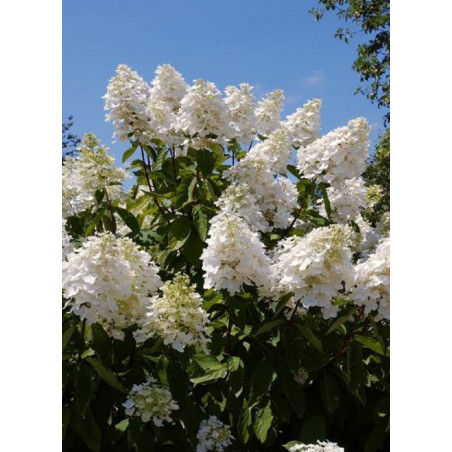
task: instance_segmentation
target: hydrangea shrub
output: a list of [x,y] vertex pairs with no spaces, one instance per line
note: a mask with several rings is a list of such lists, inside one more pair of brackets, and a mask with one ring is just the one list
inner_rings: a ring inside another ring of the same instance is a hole
[[[190,86],[171,65],[160,65],[151,84],[122,63],[108,84],[105,100],[107,119],[113,123],[115,139],[129,143],[121,159],[128,169],[117,168],[106,147],[92,134],[84,136],[79,155],[64,160],[62,201],[63,311],[63,445],[64,451],[321,451],[372,452],[389,448],[389,215],[373,227],[364,220],[373,207],[378,186],[367,187],[362,178],[368,156],[370,126],[362,117],[320,137],[321,101],[313,98],[286,118],[280,118],[285,94],[278,89],[256,102],[251,85],[227,86],[223,93],[211,82],[197,79]],[[132,186],[125,191],[123,181],[132,177]]]

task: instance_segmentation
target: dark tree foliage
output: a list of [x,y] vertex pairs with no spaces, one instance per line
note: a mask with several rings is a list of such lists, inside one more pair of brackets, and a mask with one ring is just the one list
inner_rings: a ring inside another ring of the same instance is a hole
[[338,27],[334,36],[347,42],[357,33],[364,33],[369,36],[368,42],[358,45],[357,51],[358,55],[353,65],[353,69],[360,75],[360,81],[368,85],[359,87],[356,91],[363,94],[373,103],[377,103],[378,107],[388,109],[384,116],[385,124],[389,124],[390,118],[389,108],[390,103],[390,0],[318,0],[322,8],[314,8],[309,11],[317,20],[321,19],[326,11],[334,11],[338,18],[354,25],[355,29]]
[[70,130],[73,125],[73,116],[68,116],[67,121],[62,123],[62,151],[63,159],[68,156],[74,156],[78,153],[77,148],[81,141],[77,135],[71,133]]
[[368,185],[372,185],[377,184],[381,186],[383,190],[383,195],[379,202],[375,205],[367,219],[374,227],[375,225],[384,213],[389,212],[390,208],[390,130],[388,127],[376,147],[375,153],[363,176]]

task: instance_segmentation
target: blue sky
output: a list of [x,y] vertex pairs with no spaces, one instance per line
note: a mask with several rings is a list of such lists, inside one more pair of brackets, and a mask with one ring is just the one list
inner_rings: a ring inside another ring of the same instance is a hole
[[353,95],[360,78],[351,68],[359,40],[354,38],[348,45],[333,37],[337,26],[343,26],[331,12],[318,23],[307,11],[318,4],[313,0],[222,0],[176,0],[168,1],[146,0],[64,0],[63,8],[63,119],[72,114],[74,118],[73,132],[81,136],[86,132],[93,132],[109,147],[119,163],[121,154],[127,147],[126,143],[112,143],[112,125],[105,122],[102,97],[118,63],[126,63],[148,81],[152,80],[157,64],[169,63],[182,73],[187,82],[200,78],[212,81],[221,89],[228,85],[246,82],[253,84],[257,99],[270,90],[283,89],[286,97],[284,115],[292,112],[307,100],[316,97],[322,99],[322,133],[343,125],[349,120],[359,116],[365,116],[373,126],[372,141],[375,142],[382,127],[383,112],[361,95]]

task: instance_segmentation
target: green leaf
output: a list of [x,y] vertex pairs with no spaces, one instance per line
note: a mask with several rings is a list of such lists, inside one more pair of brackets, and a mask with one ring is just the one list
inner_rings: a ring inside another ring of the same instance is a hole
[[319,440],[324,440],[326,436],[326,427],[324,419],[321,415],[315,415],[306,419],[303,423],[300,435],[298,439],[306,444],[310,444],[315,443]]
[[380,343],[378,340],[371,338],[366,336],[356,335],[355,340],[373,351],[381,355],[384,355],[384,353]]
[[258,398],[267,393],[268,390],[273,378],[273,364],[271,359],[267,358],[258,364],[254,371],[254,373],[251,384],[252,384],[252,398]]
[[287,304],[289,300],[293,297],[293,292],[288,292],[290,293],[283,294],[278,301],[275,310],[275,316],[279,315],[279,314],[282,310]]
[[111,353],[110,338],[99,323],[93,324],[91,329],[92,335],[92,343],[91,345],[103,363],[107,366],[111,366]]
[[389,435],[383,423],[376,426],[368,438],[364,446],[364,452],[373,452],[379,450],[381,446],[388,437]]
[[204,247],[204,243],[195,233],[191,233],[186,241],[183,246],[183,250],[185,257],[190,264],[196,267],[200,267],[201,265],[200,257],[201,257]]
[[76,328],[74,327],[76,326],[72,326],[66,330],[63,334],[62,339],[62,348],[63,352],[64,350],[69,342],[69,341],[73,334]]
[[96,190],[95,194],[95,198],[98,204],[100,204],[102,201],[105,195],[105,189],[101,189],[103,190]]
[[192,378],[191,377],[191,382],[195,384],[199,384],[213,381],[225,378],[227,374],[227,367],[223,367],[219,369],[200,377]]
[[151,452],[155,451],[155,444],[153,436],[151,432],[147,427],[150,424],[144,423],[137,419],[132,418],[129,422],[128,433],[128,441],[129,447],[134,448],[138,452]]
[[63,423],[62,430],[62,437],[64,440],[66,432],[68,426],[70,422],[70,410],[68,406],[64,406],[62,409],[62,425]]
[[119,423],[115,425],[115,429],[121,432],[122,432],[126,431],[129,425],[129,419],[125,419],[119,422]]
[[187,240],[189,236],[191,231],[191,227],[190,222],[186,219],[181,217],[177,217],[173,222],[170,227],[169,234],[169,248],[172,252],[182,247]]
[[167,368],[167,377],[169,386],[173,397],[179,404],[181,409],[183,409],[188,396],[189,390],[189,380],[187,375],[184,369],[180,363],[176,361],[171,361]]
[[201,171],[204,177],[209,177],[213,170],[215,165],[215,158],[210,151],[204,149],[198,151],[196,155],[196,160]]
[[199,236],[202,241],[206,241],[209,227],[208,217],[206,212],[201,205],[196,205],[193,209],[193,218],[195,226]]
[[305,402],[305,397],[304,392],[302,386],[295,381],[292,373],[290,369],[286,365],[282,369],[282,380],[284,392],[287,400],[299,418],[303,417],[306,409]]
[[132,231],[133,233],[137,233],[141,230],[140,229],[139,223],[137,219],[132,213],[125,209],[118,207],[114,207],[115,210],[125,223]]
[[131,147],[124,152],[122,158],[122,163],[126,162],[133,154],[135,151],[137,147],[137,143],[136,142],[132,144],[132,147]]
[[252,424],[252,413],[250,408],[246,406],[241,412],[239,418],[237,429],[239,437],[244,444],[248,443],[250,436],[250,428]]
[[90,402],[95,396],[94,377],[94,373],[92,368],[86,364],[82,362],[79,366],[77,366],[74,372],[74,380],[76,392],[76,404],[78,412],[82,417],[85,417],[85,413],[88,406]]
[[266,406],[262,409],[257,411],[255,418],[254,427],[254,431],[258,440],[262,443],[266,441],[268,431],[272,424],[273,416],[271,409],[271,403],[272,402],[268,401]]
[[222,365],[215,357],[208,355],[201,354],[197,354],[192,356],[192,358],[197,364],[200,367],[204,370],[208,370],[214,367],[218,366],[222,366]]
[[331,208],[331,204],[328,195],[327,188],[330,184],[320,183],[319,188],[321,191],[324,202],[326,212],[329,219],[331,218],[332,209]]
[[340,400],[340,391],[338,386],[333,376],[329,373],[325,373],[323,379],[320,384],[320,393],[323,404],[329,413],[333,413],[337,408],[339,404]]
[[245,374],[245,370],[243,361],[237,357],[230,357],[227,362],[228,370],[229,371],[228,382],[230,389],[236,397],[239,397],[243,390],[243,385]]
[[266,332],[281,324],[286,323],[286,320],[281,319],[277,319],[269,322],[263,325],[257,330],[256,335],[257,336]]
[[357,308],[353,308],[350,312],[336,319],[329,328],[325,334],[325,336],[329,335],[329,334],[337,329],[347,321],[357,310]]
[[77,434],[84,442],[89,449],[94,452],[99,452],[101,447],[101,431],[97,423],[93,417],[91,411],[87,408],[84,418],[72,412],[73,417],[71,417],[71,426]]
[[288,171],[298,179],[301,177],[299,172],[297,168],[293,165],[288,165],[287,167]]
[[318,338],[307,326],[300,324],[296,324],[297,327],[310,344],[314,346],[320,353],[323,353],[323,347],[321,342]]
[[90,363],[102,379],[107,382],[110,386],[123,393],[127,393],[123,387],[111,370],[107,369],[104,365],[94,358],[86,358],[86,361]]
[[211,180],[204,180],[203,183],[203,187],[204,189],[209,195],[212,200],[215,201],[218,199],[218,195],[216,193],[213,185]]

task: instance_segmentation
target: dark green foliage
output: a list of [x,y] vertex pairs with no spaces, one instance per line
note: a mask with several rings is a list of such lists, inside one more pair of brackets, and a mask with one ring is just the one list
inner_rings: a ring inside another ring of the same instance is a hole
[[[103,193],[97,193],[93,208],[67,220],[67,230],[74,239],[82,239],[98,231],[113,230],[112,212],[118,215],[130,229],[129,237],[150,254],[161,269],[162,280],[170,280],[178,272],[186,273],[202,296],[211,321],[211,339],[207,353],[190,347],[180,354],[156,338],[137,345],[130,329],[125,330],[125,340],[111,339],[99,324],[89,326],[65,309],[63,319],[63,451],[195,451],[197,442],[196,435],[202,420],[213,414],[230,426],[236,439],[230,451],[280,451],[283,445],[294,440],[311,442],[326,438],[339,444],[348,452],[367,452],[388,450],[389,405],[389,323],[376,324],[364,317],[362,311],[345,299],[340,318],[325,320],[317,307],[301,317],[295,313],[299,306],[286,305],[293,294],[284,294],[272,311],[269,300],[259,300],[254,287],[233,296],[203,289],[203,274],[199,258],[205,245],[211,217],[217,212],[214,202],[227,185],[222,175],[226,166],[219,149],[205,149],[200,156],[190,152],[184,157],[175,157],[171,149],[158,145],[147,152],[153,159],[133,160],[130,166],[148,193],[131,188],[132,198],[124,209],[107,200]],[[168,388],[181,408],[173,413],[174,422],[158,429],[152,422],[144,423],[138,418],[128,418],[122,405],[134,384],[143,383],[149,374]],[[295,214],[313,227],[328,225],[332,221],[321,216],[312,208],[318,199],[326,197],[325,189],[297,175],[300,208]],[[264,240],[268,248],[273,248],[281,237],[306,232],[293,228],[266,234]],[[301,366],[310,374],[305,383],[297,383],[294,378]],[[142,228],[144,217],[149,214],[153,217],[150,226]],[[138,206],[140,213],[135,215],[129,211]]]
[[383,191],[383,196],[368,214],[365,214],[366,218],[372,225],[376,224],[383,214],[390,211],[390,129],[388,128],[380,139],[380,140],[376,147],[374,156],[368,165],[363,175],[363,176],[368,186],[376,184],[380,185]]

